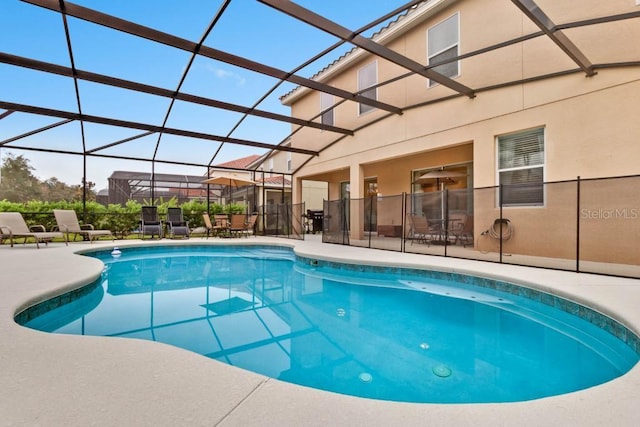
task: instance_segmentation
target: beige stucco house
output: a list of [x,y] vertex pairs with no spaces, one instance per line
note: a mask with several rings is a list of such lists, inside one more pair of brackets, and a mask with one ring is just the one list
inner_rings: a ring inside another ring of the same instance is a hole
[[[293,204],[301,200],[302,180],[326,181],[330,200],[366,198],[376,194],[378,202],[392,195],[416,195],[444,190],[468,190],[467,201],[454,207],[474,216],[475,240],[499,214],[499,184],[523,184],[523,190],[503,194],[503,216],[508,216],[517,230],[509,244],[513,253],[542,253],[562,258],[573,256],[576,215],[576,179],[638,175],[640,87],[640,6],[635,0],[581,1],[536,0],[534,15],[548,18],[550,37],[513,2],[498,0],[431,0],[414,7],[370,37],[377,44],[421,65],[440,64],[431,69],[446,78],[442,83],[409,71],[398,63],[356,47],[317,73],[314,79],[338,88],[360,93],[401,110],[393,111],[348,101],[300,86],[280,98],[295,117],[315,117],[323,123],[354,130],[351,136],[306,127],[292,134],[290,145],[321,151],[317,157],[292,154]],[[604,201],[608,186],[598,189],[594,183],[591,193],[583,189],[583,197],[591,195],[594,204],[587,206],[585,218],[608,202],[607,209],[636,209],[626,202],[638,197],[634,189],[617,186],[618,199]],[[355,240],[368,231],[362,225],[363,212],[352,204],[350,214],[350,234]],[[622,247],[606,255],[638,264],[636,250]],[[455,176],[436,183],[418,178],[430,171],[445,171]],[[629,217],[607,223],[606,234],[629,225]],[[402,220],[402,216],[384,219],[386,210],[377,210],[377,225]],[[542,223],[545,232],[561,243],[554,245],[540,238]],[[581,233],[599,233],[598,228],[585,221]],[[541,185],[570,180],[567,184]],[[582,256],[594,249],[584,247]]]

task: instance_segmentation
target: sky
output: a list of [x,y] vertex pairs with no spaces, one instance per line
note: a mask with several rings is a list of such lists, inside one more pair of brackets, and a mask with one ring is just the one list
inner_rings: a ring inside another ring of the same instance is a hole
[[[289,71],[336,42],[336,38],[279,12],[255,0],[232,0],[203,45]],[[80,69],[175,91],[190,60],[189,53],[70,17],[68,23],[75,66]],[[82,152],[82,130],[87,150],[139,135],[142,131],[88,123],[83,128],[75,121],[2,145],[0,149],[2,159],[9,153],[28,158],[36,176],[43,180],[55,177],[70,185],[81,183],[84,168],[82,156],[45,153],[11,147],[34,147]],[[69,67],[71,63],[61,14],[18,0],[1,0],[0,5],[0,52]],[[216,0],[75,0],[73,3],[168,33],[197,43],[224,2]],[[169,127],[274,144],[282,142],[291,131],[291,124],[251,116],[242,121],[241,114],[176,100],[166,123]],[[250,107],[277,83],[276,79],[200,56],[194,61],[180,90],[187,93]],[[17,103],[78,113],[78,107],[73,79],[0,63],[0,101]],[[162,126],[170,104],[170,99],[78,80],[81,107],[84,114]],[[107,188],[107,179],[113,171],[151,172],[151,163],[127,159],[153,156],[159,137],[155,134],[99,151],[124,159],[87,158],[87,179],[96,183],[97,190]],[[297,0],[298,4],[330,19],[354,31],[407,2],[398,0],[363,0],[339,1]],[[155,158],[186,163],[207,164],[219,147],[220,143],[163,134]],[[62,119],[23,113],[13,113],[0,120],[0,141],[60,122]],[[280,103],[279,98],[295,87],[285,82],[258,105],[259,109],[290,115],[289,108]],[[255,148],[224,144],[215,159],[215,164],[266,151]],[[353,46],[347,44],[298,72],[299,76],[310,77]],[[206,172],[204,168],[156,163],[155,172],[201,176]],[[375,29],[363,34],[369,36]]]

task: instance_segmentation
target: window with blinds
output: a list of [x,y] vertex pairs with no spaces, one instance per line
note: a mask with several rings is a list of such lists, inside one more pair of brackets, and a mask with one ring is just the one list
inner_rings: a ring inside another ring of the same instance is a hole
[[321,115],[321,123],[325,125],[334,125],[334,112],[333,108],[331,108],[334,104],[334,99],[333,95],[321,92],[320,97],[320,107],[321,111],[325,111]]
[[540,206],[544,204],[544,189],[543,185],[544,175],[544,129],[543,127],[498,137],[498,177],[501,188],[503,206]]
[[[428,64],[435,64],[458,56],[459,40],[459,13],[456,14],[427,30],[427,47],[428,51],[427,54]],[[434,67],[433,70],[447,77],[454,77],[459,75],[459,61],[455,61],[449,63]],[[430,79],[429,86],[433,86],[438,83]]]
[[[363,96],[372,99],[377,100],[377,88],[366,89],[376,85],[377,83],[377,62],[375,61],[358,70],[358,92]],[[363,114],[374,109],[375,107],[364,104],[359,104],[359,114]]]

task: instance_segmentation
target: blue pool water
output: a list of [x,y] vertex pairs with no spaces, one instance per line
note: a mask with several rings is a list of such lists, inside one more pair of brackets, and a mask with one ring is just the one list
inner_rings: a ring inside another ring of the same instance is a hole
[[[30,328],[59,333],[125,337],[169,343],[220,361],[288,382],[340,393],[384,400],[439,403],[520,401],[565,393],[601,384],[625,373],[638,361],[637,338],[620,325],[598,314],[591,322],[553,306],[566,304],[570,311],[586,311],[572,303],[537,294],[538,302],[519,296],[514,285],[503,284],[504,291],[494,282],[460,275],[461,284],[447,280],[448,275],[419,271],[348,266],[296,257],[290,249],[264,246],[176,246],[127,249],[115,260],[108,251],[93,254],[106,264],[101,280],[74,293],[40,305],[18,315],[17,320]],[[626,338],[627,344],[604,328]],[[607,325],[601,329],[593,323]]]

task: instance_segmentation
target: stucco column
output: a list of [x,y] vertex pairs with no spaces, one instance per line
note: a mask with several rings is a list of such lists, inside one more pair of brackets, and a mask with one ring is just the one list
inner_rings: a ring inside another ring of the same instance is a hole
[[364,186],[364,173],[362,165],[358,164],[352,164],[350,168],[350,195],[351,201],[349,206],[350,220],[350,239],[354,239],[358,240],[363,238],[364,231],[363,226],[363,212],[361,212],[363,194]]
[[292,182],[292,204],[297,204],[302,203],[302,179],[295,177],[293,177]]

